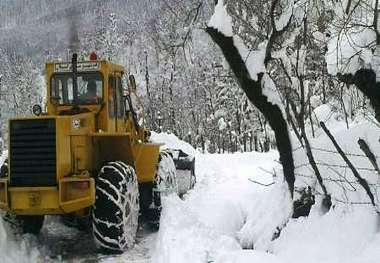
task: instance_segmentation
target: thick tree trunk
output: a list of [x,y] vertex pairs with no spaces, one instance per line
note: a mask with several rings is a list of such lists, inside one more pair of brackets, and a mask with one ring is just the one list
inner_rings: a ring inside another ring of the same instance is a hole
[[224,55],[235,75],[238,81],[240,86],[244,91],[248,98],[262,113],[268,121],[275,134],[277,145],[280,156],[280,161],[283,167],[285,180],[287,181],[291,195],[293,196],[294,184],[295,179],[294,172],[294,166],[291,143],[286,122],[279,107],[269,102],[267,97],[263,95],[262,91],[261,80],[263,76],[263,73],[258,74],[258,81],[251,79],[247,68],[239,52],[235,46],[232,37],[228,37],[221,33],[216,29],[208,27],[206,30],[213,40],[221,49]]

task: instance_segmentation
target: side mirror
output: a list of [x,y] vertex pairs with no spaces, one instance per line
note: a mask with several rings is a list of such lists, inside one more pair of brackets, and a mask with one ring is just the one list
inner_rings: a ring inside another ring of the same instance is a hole
[[40,105],[36,104],[32,107],[32,111],[34,115],[39,116],[42,114],[42,109]]
[[131,91],[136,92],[136,84],[134,75],[130,75],[129,78],[129,82],[131,89]]

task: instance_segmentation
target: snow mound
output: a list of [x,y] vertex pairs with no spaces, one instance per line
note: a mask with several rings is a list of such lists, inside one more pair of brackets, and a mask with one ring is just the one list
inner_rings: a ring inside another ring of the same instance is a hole
[[[334,209],[324,215],[320,215],[316,209],[313,209],[311,215],[307,218],[292,219],[283,230],[279,238],[273,242],[272,252],[279,256],[287,262],[302,262],[317,263],[321,262],[330,263],[358,262],[379,262],[379,252],[370,249],[370,245],[375,243],[379,246],[380,236],[377,232],[378,228],[378,218],[375,213],[365,208],[361,208],[353,210],[347,207]],[[364,261],[363,258],[366,257],[366,249],[369,254],[376,252],[378,255],[369,261]],[[297,260],[293,260],[295,255],[297,255]]]
[[163,263],[179,262],[183,263],[210,262],[248,262],[261,259],[261,262],[270,262],[277,263],[272,255],[263,252],[247,251],[243,250],[239,242],[238,234],[244,225],[251,210],[252,203],[265,187],[252,183],[250,179],[266,184],[273,182],[273,176],[261,169],[270,170],[275,165],[274,161],[277,157],[276,151],[265,154],[257,153],[243,153],[219,155],[215,154],[206,154],[199,158],[196,163],[197,183],[183,201],[175,196],[169,196],[163,200],[163,207],[156,247],[153,256],[154,262]]
[[[325,133],[320,128],[316,132],[316,138],[310,138],[310,143],[313,150],[314,158],[317,164],[327,189],[327,192],[331,194],[333,204],[337,205],[355,203],[367,205],[371,202],[364,189],[359,184],[356,178]],[[380,155],[380,144],[377,142],[379,137],[379,128],[376,124],[367,121],[353,122],[349,123],[349,130],[343,122],[332,118],[325,124],[341,148],[347,155],[347,157],[358,171],[361,177],[367,181],[371,190],[375,197],[375,202],[379,205],[380,189],[380,183],[376,172],[371,163],[360,148],[358,144],[359,139],[365,140],[378,160]],[[295,184],[296,187],[304,187],[305,185],[316,186],[316,190],[322,192],[317,182],[304,150],[298,147],[294,152],[295,170],[297,177]],[[320,118],[327,116],[328,110],[321,108]]]
[[160,133],[152,132],[150,140],[155,143],[164,144],[162,147],[164,149],[179,149],[189,155],[196,155],[197,151],[188,143],[179,139],[178,137],[173,134],[165,133]]
[[[274,161],[278,159],[277,151],[264,154],[256,153],[216,154],[199,154],[196,164],[197,183],[194,189],[182,200],[175,196],[168,196],[163,202],[162,216],[152,262],[164,263],[179,262],[183,263],[204,262],[240,263],[251,262],[274,263],[315,263],[319,262],[332,263],[380,263],[380,253],[378,249],[380,245],[379,219],[363,190],[357,185],[349,170],[338,166],[333,169],[346,177],[347,183],[328,167],[320,165],[321,173],[326,179],[325,183],[328,191],[332,196],[333,207],[325,215],[321,208],[321,195],[316,192],[316,202],[307,218],[291,219],[292,210],[290,197],[282,177],[281,167]],[[324,120],[329,119],[326,123],[344,151],[362,155],[357,144],[357,138],[363,138],[370,143],[378,140],[378,126],[362,120],[349,123],[350,129],[346,128],[343,121],[335,118],[334,112],[329,105],[322,105],[316,111],[316,117]],[[330,141],[319,128],[315,138],[310,138],[317,162],[344,165],[340,156],[335,153]],[[294,155],[297,175],[296,187],[316,185],[315,176],[310,168],[304,152],[300,149],[295,151]],[[374,171],[360,170],[361,175],[368,180],[374,193],[379,196],[374,185],[378,184]],[[351,155],[349,157],[355,166],[370,169],[371,165],[367,159],[361,156]],[[370,145],[376,156],[380,156],[380,144],[374,143]],[[268,188],[252,182],[253,181],[268,184],[276,182]],[[345,191],[342,188],[342,184],[349,188]],[[327,149],[327,152],[315,150],[319,149]],[[274,170],[277,177],[271,176]],[[340,179],[338,184],[332,180]],[[355,189],[349,189],[350,183]],[[317,192],[321,192],[317,185]],[[279,238],[274,238],[279,233]]]
[[324,122],[328,121],[331,117],[333,113],[332,113],[330,105],[326,104],[324,104],[315,108],[314,111],[315,117],[316,117],[318,122],[322,121]]
[[248,248],[253,248],[265,251],[269,248],[269,245],[276,233],[276,229],[284,226],[292,214],[292,208],[290,194],[287,185],[278,183],[266,191],[258,198],[252,200],[251,210],[244,225],[239,233],[239,238],[243,247]]

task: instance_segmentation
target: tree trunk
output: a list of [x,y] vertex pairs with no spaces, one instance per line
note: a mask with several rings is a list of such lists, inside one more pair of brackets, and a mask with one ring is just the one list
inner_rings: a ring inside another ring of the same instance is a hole
[[258,80],[253,80],[250,76],[244,61],[236,47],[234,45],[233,38],[225,36],[216,29],[208,27],[206,30],[213,40],[221,49],[224,55],[236,77],[240,86],[244,91],[248,98],[263,114],[268,121],[274,132],[280,156],[280,161],[283,167],[284,175],[286,181],[288,185],[291,196],[293,196],[295,178],[294,173],[294,166],[291,143],[287,124],[282,114],[281,110],[277,105],[273,105],[262,92],[261,82],[263,75],[262,73],[258,74]]

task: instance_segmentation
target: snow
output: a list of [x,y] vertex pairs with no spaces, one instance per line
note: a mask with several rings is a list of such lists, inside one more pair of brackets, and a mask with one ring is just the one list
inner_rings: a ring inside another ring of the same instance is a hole
[[232,19],[228,14],[226,8],[226,6],[224,6],[223,0],[219,0],[217,5],[215,7],[215,11],[208,24],[208,26],[217,29],[226,36],[232,37],[233,36],[232,23]]
[[280,95],[275,85],[275,84],[271,78],[268,74],[264,74],[264,75],[261,82],[262,82],[262,93],[267,97],[268,101],[274,105],[276,105],[283,111],[283,115],[285,116],[283,106],[283,104],[280,99]]
[[[165,199],[161,224],[153,254],[153,262],[262,262],[297,263],[312,262],[341,263],[380,262],[380,253],[377,248],[380,244],[379,218],[371,205],[355,205],[336,202],[334,198],[341,198],[342,193],[339,187],[334,187],[334,182],[326,181],[326,187],[333,196],[333,208],[325,214],[321,208],[321,196],[317,194],[316,201],[309,216],[291,220],[292,209],[289,194],[283,180],[276,152],[263,153],[210,154],[198,155],[196,162],[197,186],[187,194],[183,200],[175,196],[169,196]],[[321,105],[316,110],[317,118],[327,119],[326,123],[346,151],[355,151],[358,136],[370,141],[377,140],[378,132],[375,125],[359,118],[349,125],[351,130],[347,130],[341,121],[337,120],[336,114],[329,105]],[[310,139],[313,146],[334,150],[328,138],[319,129],[315,139]],[[341,163],[340,157],[333,154],[320,154],[315,150],[315,157],[320,162]],[[360,202],[367,199],[359,187],[353,193],[347,193],[350,200]],[[350,157],[356,166],[370,167],[367,159]],[[296,166],[305,161],[305,154],[295,150]],[[323,177],[335,178],[334,173],[321,167]],[[313,174],[309,168],[296,168],[297,173]],[[282,228],[279,238],[272,240],[278,226]],[[296,187],[305,185],[302,177],[298,176]],[[269,184],[274,181],[275,184],[265,187],[251,181]],[[376,153],[380,153],[380,145],[372,148]],[[377,177],[369,174],[363,174],[366,179]],[[349,174],[346,170],[347,179],[354,181]],[[315,185],[315,181],[307,181],[311,185]],[[325,118],[331,114],[332,118]]]
[[[40,255],[38,250],[36,248],[32,247],[27,237],[21,240],[17,237],[15,237],[11,234],[12,230],[10,229],[9,225],[5,224],[2,218],[3,216],[3,212],[0,212],[0,262],[9,263],[18,262],[23,263],[32,262],[36,262]],[[3,151],[0,157],[0,167],[8,155],[8,151]]]
[[[359,208],[351,211],[348,207],[344,207],[335,209],[323,216],[319,214],[314,210],[308,218],[300,218],[295,220],[291,220],[283,231],[278,239],[273,242],[273,252],[287,262],[291,262],[296,254],[297,256],[297,262],[306,262],[315,263],[324,262],[328,263],[349,262],[364,262],[360,260],[363,256],[363,251],[372,243],[371,241],[378,236],[378,219],[374,212],[369,211],[366,209]],[[378,262],[378,257],[367,262]]]
[[316,118],[318,123],[321,121],[325,122],[329,120],[331,118],[332,114],[332,113],[330,105],[326,104],[323,104],[315,108],[313,112],[314,112]]
[[239,53],[244,61],[249,72],[250,78],[256,81],[258,80],[258,76],[257,75],[266,71],[266,69],[264,63],[266,52],[267,41],[261,42],[257,50],[249,50],[245,45],[243,41],[240,37],[236,36],[233,37],[235,47],[238,49]]
[[294,1],[290,1],[289,5],[288,5],[279,18],[280,19],[275,20],[275,22],[276,30],[279,31],[283,30],[288,23],[291,18],[293,11]]
[[220,131],[222,131],[226,129],[227,127],[227,125],[223,117],[221,117],[218,121],[218,127]]
[[247,179],[254,179],[265,184],[273,182],[273,176],[260,169],[271,170],[277,155],[276,151],[268,154],[250,153],[223,155],[216,155],[206,154],[196,159],[197,183],[184,200],[171,196],[164,200],[164,205],[156,247],[153,256],[156,262],[205,262],[212,261],[219,262],[218,259],[224,259],[220,262],[241,262],[231,260],[237,257],[246,260],[254,258],[271,258],[272,256],[265,253],[256,252],[245,254],[238,241],[238,231],[243,227],[249,213],[251,204],[257,194],[263,190],[262,186],[252,183]]
[[[86,257],[104,262],[139,262],[168,263],[175,262],[188,263],[206,262],[239,263],[251,262],[274,263],[320,263],[371,263],[380,262],[380,253],[378,249],[380,245],[379,218],[371,205],[354,205],[347,203],[336,202],[335,198],[340,198],[348,194],[351,201],[362,201],[366,198],[359,186],[351,193],[344,193],[332,182],[326,181],[327,190],[333,194],[333,208],[325,214],[321,208],[321,195],[316,195],[316,203],[313,207],[309,216],[296,219],[290,219],[292,210],[290,197],[283,179],[277,151],[271,151],[267,153],[197,154],[196,165],[197,182],[196,187],[181,199],[175,195],[168,195],[163,200],[163,208],[159,232],[153,235],[145,233],[146,237],[139,237],[136,246],[118,256],[78,255],[74,259]],[[42,247],[39,241],[29,237],[14,238],[0,220],[0,262],[54,261],[49,255],[50,250],[67,242],[76,242],[80,232],[71,230],[49,219],[42,231]],[[334,116],[325,122],[344,150],[358,153],[356,142],[358,137],[364,138],[370,142],[378,139],[378,127],[359,117],[350,124],[350,130],[346,129],[327,105],[322,105],[316,109],[318,118],[329,115]],[[189,146],[171,134],[151,134],[155,140],[166,141],[174,148]],[[311,145],[333,150],[328,138],[319,129],[315,139],[310,139]],[[316,159],[320,162],[328,160],[332,163],[340,163],[340,157],[332,153],[319,153],[315,151]],[[356,166],[369,167],[368,159],[350,156]],[[304,155],[295,150],[296,166],[305,161]],[[295,172],[308,175],[313,174],[308,167],[298,167]],[[373,184],[377,179],[373,173],[360,173]],[[324,177],[334,178],[334,173],[321,167],[321,172]],[[84,240],[80,240],[81,246],[93,246],[88,235]],[[52,232],[58,238],[65,237],[61,244],[51,239]],[[297,177],[296,187],[305,185],[302,177]],[[379,157],[380,146],[370,144],[374,151]],[[278,239],[273,239],[277,227],[282,228]],[[346,174],[348,180],[354,181],[348,170]],[[316,184],[311,180],[306,180],[311,185]],[[54,258],[59,260],[63,257],[59,255]],[[263,186],[257,183],[269,185]]]
[[187,154],[193,156],[197,154],[197,151],[188,143],[184,141],[178,139],[174,134],[164,133],[157,133],[152,131],[152,132],[150,140],[155,143],[162,144],[163,144],[161,148],[164,149],[180,149]]
[[354,28],[332,37],[328,42],[328,51],[326,54],[326,59],[328,74],[337,75],[337,73],[348,74],[355,74],[356,71],[361,68],[371,68],[376,71],[380,65],[379,60],[379,56],[373,53],[372,49],[376,41],[376,34],[371,28],[361,29]]
[[19,240],[15,240],[10,233],[12,231],[6,227],[4,223],[2,218],[0,218],[0,262],[9,263],[17,262],[24,263],[33,262],[37,262],[40,255],[37,249],[30,246],[28,239]]
[[238,50],[247,67],[250,76],[253,80],[257,80],[259,73],[265,72],[265,67],[264,63],[265,55],[266,51],[267,41],[261,42],[257,50],[249,50],[246,46],[243,41],[240,37],[233,34],[232,25],[232,20],[231,16],[227,12],[226,7],[223,0],[219,0],[217,5],[215,6],[215,10],[213,15],[209,21],[208,26],[216,29],[223,34],[228,37],[232,37],[233,39],[234,45]]

